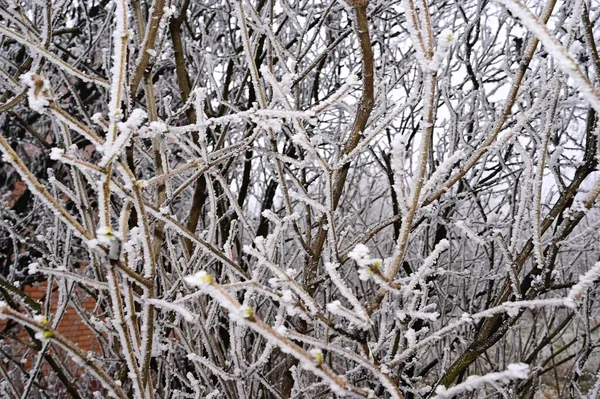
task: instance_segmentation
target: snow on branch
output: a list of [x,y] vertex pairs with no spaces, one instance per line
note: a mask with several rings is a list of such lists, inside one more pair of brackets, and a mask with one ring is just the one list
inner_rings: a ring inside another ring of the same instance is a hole
[[112,58],[113,62],[111,70],[110,102],[108,107],[109,129],[103,149],[105,153],[112,154],[116,152],[113,147],[117,138],[118,130],[118,124],[122,119],[121,104],[123,100],[125,83],[127,68],[127,44],[130,33],[127,30],[128,10],[128,6],[125,0],[113,0],[116,6],[115,11],[115,26],[113,34],[113,41],[114,45]]
[[283,353],[289,353],[300,361],[303,367],[321,378],[328,383],[333,392],[343,397],[347,383],[344,379],[337,375],[324,363],[322,353],[318,357],[315,352],[311,354],[274,330],[274,329],[260,320],[255,314],[252,308],[241,304],[218,284],[214,281],[213,277],[204,271],[201,271],[194,275],[183,278],[187,284],[197,287],[217,301],[221,306],[228,310],[230,317],[236,322],[247,326],[264,337],[269,342],[279,347]]
[[588,289],[592,287],[597,280],[600,279],[600,262],[597,262],[590,270],[583,275],[580,276],[578,283],[573,286],[569,292],[565,300],[566,305],[572,308],[576,307],[577,302],[579,302]]
[[549,30],[546,25],[541,23],[537,17],[532,13],[530,9],[519,0],[496,0],[512,12],[524,26],[538,38],[548,53],[552,55],[562,70],[573,79],[574,84],[580,91],[583,96],[599,114],[600,112],[600,95],[582,71],[578,64],[569,53]]
[[33,52],[39,54],[56,66],[69,74],[75,76],[85,82],[94,83],[102,87],[108,87],[109,83],[105,80],[98,77],[92,77],[77,69],[58,56],[39,45],[32,42],[18,33],[0,24],[0,33],[15,40],[26,47]]
[[509,364],[506,371],[489,373],[483,376],[471,376],[467,377],[466,381],[450,388],[447,388],[441,385],[437,386],[435,393],[437,394],[431,399],[447,399],[479,388],[487,384],[495,384],[499,383],[504,384],[509,384],[512,380],[527,379],[529,374],[529,365],[522,363],[516,363],[514,364]]
[[145,301],[157,307],[162,308],[166,310],[173,311],[179,314],[188,322],[194,322],[198,318],[194,314],[189,311],[184,307],[165,300],[147,298]]
[[459,318],[455,318],[454,321],[446,323],[444,327],[429,335],[414,345],[406,348],[403,352],[398,354],[387,366],[394,367],[421,349],[440,340],[446,335],[456,330],[461,326],[470,325],[477,322],[482,319],[491,317],[496,314],[505,313],[511,317],[515,317],[524,309],[531,309],[547,307],[562,307],[567,306],[564,299],[559,298],[557,299],[545,299],[514,301],[508,301],[495,307],[490,308],[477,313],[472,314],[464,313]]

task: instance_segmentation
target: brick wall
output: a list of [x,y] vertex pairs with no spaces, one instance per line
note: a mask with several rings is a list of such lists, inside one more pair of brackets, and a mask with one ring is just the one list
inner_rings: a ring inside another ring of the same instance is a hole
[[[88,326],[83,321],[77,311],[70,305],[69,305],[58,326],[58,331],[70,340],[74,342],[82,349],[88,351],[97,351],[99,348],[98,340]],[[26,286],[24,290],[26,294],[36,301],[40,301],[45,297],[47,288],[47,282],[45,281],[35,285]],[[79,295],[76,291],[74,295],[80,298],[85,298],[82,303],[82,307],[88,311],[93,312],[95,307],[95,300],[87,294]],[[56,313],[59,297],[58,289],[54,287],[51,301],[50,322],[53,321],[52,316]]]
[[[75,343],[84,351],[100,352],[100,343],[94,333],[84,322],[77,311],[70,302],[58,325],[57,330],[67,338]],[[13,358],[20,362],[25,371],[30,370],[38,354],[32,345],[32,341],[29,335],[21,325],[15,326],[6,331],[8,320],[0,320],[0,331],[2,335],[4,345],[8,345]],[[47,291],[47,282],[43,281],[32,285],[23,286],[23,290],[29,297],[43,306]],[[95,312],[95,300],[87,294],[74,288],[72,297],[83,298],[82,307],[89,312]],[[52,354],[61,362],[66,359],[68,371],[76,376],[79,367],[54,345]],[[50,313],[49,322],[54,323],[59,297],[58,287],[53,286],[50,302]],[[48,364],[44,363],[39,377],[41,385],[55,384],[50,377],[52,373]]]

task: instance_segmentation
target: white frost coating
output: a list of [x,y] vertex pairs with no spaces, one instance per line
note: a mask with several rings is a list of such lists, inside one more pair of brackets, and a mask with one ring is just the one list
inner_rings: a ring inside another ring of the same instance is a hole
[[328,211],[326,207],[315,200],[302,193],[300,193],[293,191],[289,191],[289,195],[291,199],[296,199],[310,206],[316,210],[322,213],[327,213]]
[[322,370],[315,362],[316,359],[310,354],[308,354],[295,345],[288,341],[283,337],[272,334],[268,330],[257,324],[251,322],[250,327],[257,332],[264,336],[266,339],[279,347],[283,353],[288,353],[300,360],[303,368],[313,373],[328,383],[333,392],[340,396],[345,396],[344,388],[334,379]]
[[92,122],[98,125],[102,126],[102,113],[98,112],[96,113],[94,113],[91,117]]
[[411,328],[410,328],[404,333],[407,343],[407,347],[413,347],[417,342],[417,338],[415,330]]
[[368,330],[370,327],[369,323],[365,319],[364,315],[360,315],[350,310],[343,306],[339,300],[337,300],[330,303],[326,306],[328,311],[333,314],[343,318],[349,321],[350,323],[363,330]]
[[517,308],[521,309],[526,308],[532,309],[546,307],[556,307],[565,306],[565,299],[541,299],[537,300],[521,301],[512,302],[507,307],[505,302],[498,306],[470,315],[467,313],[463,313],[460,318],[448,324],[433,334],[428,336],[420,341],[415,346],[409,347],[401,353],[396,356],[388,365],[394,367],[414,353],[427,345],[438,341],[448,333],[465,324],[471,324],[481,319],[489,317],[496,314],[510,312]]
[[416,16],[413,12],[413,8],[408,0],[403,0],[402,5],[403,3],[404,13],[406,17],[406,27],[410,35],[416,54],[416,58],[419,63],[421,67],[425,67],[429,64],[429,60],[426,54],[426,50],[424,47],[424,43],[421,36],[421,31],[417,24],[415,20]]
[[454,33],[448,29],[444,29],[440,34],[438,41],[437,48],[433,58],[429,65],[429,71],[436,71],[439,67],[441,62],[445,58],[448,53],[450,48],[454,41],[455,37]]
[[298,359],[301,363],[303,368],[313,373],[324,380],[338,396],[345,396],[344,388],[340,383],[344,380],[334,378],[330,375],[331,371],[326,366],[321,364],[323,359],[317,352],[308,353],[292,342],[276,332],[273,328],[254,317],[254,313],[251,307],[241,305],[230,294],[217,284],[212,282],[212,276],[208,282],[206,273],[200,274],[198,273],[190,278],[184,278],[188,284],[198,286],[202,291],[210,296],[220,304],[223,308],[227,309],[232,320],[247,326],[264,337],[269,343],[280,348],[283,353],[290,354]]
[[92,142],[95,146],[100,147],[103,145],[103,140],[95,134],[93,130],[89,129],[88,127],[81,123],[74,121],[72,117],[68,116],[63,112],[59,109],[51,108],[49,110],[54,118],[59,121],[67,125],[69,128],[85,137]]
[[568,52],[555,37],[551,34],[546,26],[540,22],[536,16],[520,0],[495,0],[510,10],[513,14],[518,16],[521,23],[536,36],[543,45],[546,51],[555,59],[562,70],[572,78],[573,82],[584,97],[597,112],[600,113],[600,95],[586,77],[579,67],[577,63]]
[[97,85],[104,87],[108,87],[107,82],[102,79],[92,77],[78,70],[74,67],[66,62],[61,58],[45,48],[35,43],[16,32],[0,24],[0,33],[9,37],[10,37],[26,47],[34,53],[41,55],[47,60],[67,73],[77,77],[85,82],[95,83]]
[[348,253],[348,257],[356,261],[359,266],[365,266],[369,263],[370,259],[369,253],[370,251],[366,245],[362,244],[357,244],[352,251]]
[[19,77],[22,83],[29,87],[27,92],[29,105],[31,109],[39,113],[44,113],[46,108],[49,104],[49,100],[47,97],[50,86],[47,80],[39,75],[29,72]]
[[449,243],[447,239],[442,239],[436,246],[430,254],[424,261],[417,271],[410,276],[411,280],[405,287],[403,296],[405,300],[414,293],[413,291],[419,283],[424,283],[427,277],[432,273],[432,269],[442,252],[449,248]]
[[118,124],[119,130],[123,133],[129,132],[129,131],[138,129],[147,118],[147,114],[144,110],[140,109],[134,109],[128,119],[125,123],[122,122]]
[[521,185],[521,200],[519,201],[517,213],[515,218],[512,237],[511,238],[511,243],[509,249],[510,252],[514,252],[519,242],[520,236],[523,229],[522,226],[525,220],[524,216],[526,211],[529,207],[528,201],[530,200],[530,196],[532,183],[533,165],[532,159],[524,148],[520,145],[518,141],[515,141],[515,148],[522,157],[525,168],[524,174],[525,180]]
[[404,165],[406,154],[406,146],[403,137],[399,136],[392,142],[391,155],[391,166],[394,173],[394,190],[396,193],[398,200],[399,207],[403,214],[408,213],[407,196],[405,182],[405,165]]
[[192,275],[183,278],[184,280],[187,284],[192,286],[203,287],[209,284],[212,280],[212,276],[210,275],[205,271],[200,271]]
[[277,333],[283,336],[286,336],[288,332],[288,328],[283,325],[279,325],[275,330]]
[[72,228],[74,233],[80,237],[86,237],[85,229],[51,196],[45,194],[46,192],[40,190],[40,184],[24,165],[18,161],[19,158],[1,136],[3,142],[0,142],[0,150],[2,153],[2,160],[11,164],[17,171],[32,193],[49,209],[53,211],[54,215],[61,219],[66,225]]
[[424,185],[421,191],[420,196],[420,203],[422,204],[430,193],[441,183],[443,184],[443,180],[451,171],[455,164],[464,158],[466,154],[463,150],[458,150],[451,156],[442,162],[442,164],[438,166],[436,170],[427,181]]
[[182,306],[174,304],[165,300],[153,299],[148,298],[145,301],[150,304],[164,309],[173,311],[179,314],[188,322],[193,322],[196,320],[196,316]]
[[501,383],[504,384],[509,384],[512,380],[521,379],[528,379],[529,365],[522,363],[515,363],[513,364],[509,364],[506,371],[489,373],[483,376],[471,376],[466,379],[466,381],[453,387],[449,388],[439,385],[436,389],[434,399],[440,399],[451,398],[468,391],[472,391],[488,383],[493,384]]
[[[112,227],[106,226],[102,226],[97,230],[96,234],[97,240],[96,244],[106,245],[109,251],[108,255],[110,259],[117,260],[119,259],[121,246],[120,242],[121,242],[118,232],[113,231]],[[92,247],[93,243],[91,243],[89,239],[88,246]]]
[[214,399],[218,397],[222,393],[218,390],[220,389],[215,389],[215,390],[208,394],[205,399]]
[[367,281],[371,278],[372,274],[372,272],[366,267],[361,267],[358,272],[358,276],[361,281]]
[[195,131],[208,127],[213,127],[225,125],[229,123],[238,123],[243,120],[255,120],[256,118],[267,119],[265,118],[290,119],[288,120],[296,119],[311,120],[316,114],[312,111],[277,110],[271,109],[257,109],[253,108],[249,110],[238,112],[218,117],[207,118],[196,123],[183,126],[173,126],[169,128],[169,132],[174,135],[178,135]]
[[576,285],[572,287],[569,293],[565,299],[565,305],[572,308],[576,308],[579,301],[588,289],[592,287],[595,281],[600,278],[600,262],[597,262],[588,272],[580,276],[579,281]]
[[[238,318],[245,320],[249,319],[254,315],[254,311],[253,310],[250,306],[244,305],[243,304],[234,314],[230,314],[230,316],[235,316]],[[237,321],[234,317],[233,319]]]
[[439,38],[439,42],[442,43],[447,46],[451,45],[454,41],[455,39],[455,35],[453,31],[449,29],[445,29],[440,32]]
[[117,136],[117,124],[120,120],[122,116],[120,109],[123,95],[125,79],[127,59],[126,55],[128,34],[127,29],[128,8],[125,0],[115,0],[115,26],[113,34],[113,40],[114,44],[113,53],[113,65],[110,71],[111,75],[111,80],[110,99],[108,113],[110,124],[106,142],[105,149],[111,149]]
[[204,271],[201,271],[191,276],[184,277],[184,280],[188,285],[200,287],[201,291],[209,295],[225,308],[227,309],[232,320],[239,322],[237,323],[245,324],[245,320],[249,319],[254,314],[252,309],[248,306],[243,306],[236,304],[236,300],[231,297],[229,293],[217,285],[213,285],[213,277]]
[[353,86],[359,84],[359,78],[355,75],[350,75],[347,79],[345,83],[334,93],[331,96],[314,107],[311,110],[314,114],[318,114],[328,108],[342,101],[343,98]]
[[414,311],[408,312],[401,310],[396,314],[400,321],[404,321],[407,316],[413,319],[417,319],[435,321],[440,317],[438,312],[431,312]]
[[282,296],[281,295],[281,300],[285,303],[292,303],[293,299],[292,292],[291,290],[284,290]]
[[[293,277],[285,272],[278,266],[266,258],[264,254],[248,245],[243,245],[243,251],[257,258],[258,264],[262,264],[268,267],[271,272],[276,275],[281,282],[285,282],[307,307],[311,314],[317,314],[319,310],[313,298],[294,281]],[[261,248],[258,245],[257,248]]]
[[63,149],[54,147],[54,148],[51,149],[50,154],[50,159],[53,160],[58,160],[63,156],[64,152],[64,150]]
[[[350,288],[348,288],[337,271],[336,269],[338,265],[334,263],[326,262],[325,267],[326,271],[329,275],[332,281],[339,290],[342,295],[348,300],[353,307],[357,317],[353,317],[353,322],[364,328],[368,328],[369,324],[368,322],[369,318],[365,310]],[[335,310],[331,310],[328,305],[328,308],[331,312],[335,314],[337,310],[341,308],[339,301],[333,301],[338,303],[334,307]]]
[[118,284],[116,279],[116,275],[109,271],[106,275],[107,282],[110,288],[109,293],[112,300],[111,303],[113,311],[115,316],[111,320],[112,324],[115,329],[122,344],[121,348],[121,352],[124,356],[127,365],[129,369],[129,377],[132,381],[133,391],[136,396],[140,396],[143,390],[141,382],[140,375],[134,352],[137,349],[127,335],[127,328],[122,311],[122,309],[119,305],[119,294],[117,290]]
[[103,147],[103,157],[100,163],[100,166],[104,166],[125,147],[126,147],[134,131],[138,130],[142,124],[147,118],[147,113],[140,109],[134,109],[126,122],[118,122],[117,127],[120,133],[110,147],[108,141]]
[[34,262],[29,265],[28,266],[28,275],[32,275],[37,273],[38,271],[39,264]]
[[168,131],[168,128],[164,121],[153,121],[147,126],[142,126],[138,131],[139,137],[144,138],[153,138],[165,133]]
[[35,338],[43,342],[44,341],[48,340],[51,336],[52,335],[46,334],[42,331],[37,331],[35,334]]
[[323,353],[320,349],[314,348],[310,350],[309,349],[309,354],[312,355],[315,360],[315,363],[318,364],[322,363],[324,357]]
[[327,310],[334,314],[337,312],[338,312],[341,307],[341,303],[339,300],[335,300],[330,303],[326,305]]
[[471,229],[462,221],[458,221],[454,223],[467,237],[473,240],[477,243],[481,245],[485,245],[485,240],[483,239],[478,235]]
[[383,263],[382,259],[376,258],[371,258],[369,254],[369,249],[363,244],[357,244],[355,248],[350,252],[348,253],[348,257],[356,261],[357,265],[359,266],[358,275],[360,280],[365,281],[369,280],[370,278],[374,276],[374,271],[380,270]]
[[347,348],[343,348],[333,344],[329,344],[322,341],[306,335],[290,332],[290,337],[301,342],[328,350],[328,351],[337,353],[341,355],[345,358],[353,361],[364,367],[376,376],[382,384],[389,391],[391,399],[399,399],[403,398],[398,389],[396,384],[385,374],[390,372],[389,368],[384,364],[379,368],[375,366],[353,351]]
[[173,5],[169,7],[165,6],[163,9],[163,15],[165,19],[173,16],[177,10],[176,6]]

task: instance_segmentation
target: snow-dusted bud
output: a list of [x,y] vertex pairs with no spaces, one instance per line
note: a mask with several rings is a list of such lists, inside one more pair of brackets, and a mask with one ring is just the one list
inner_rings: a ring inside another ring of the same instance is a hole
[[323,352],[319,349],[315,348],[309,351],[309,354],[313,357],[315,364],[319,365],[320,364],[323,362],[324,358]]
[[330,303],[326,305],[327,310],[332,313],[334,313],[338,312],[341,306],[341,302],[339,300],[335,300]]
[[440,32],[439,39],[439,43],[441,44],[443,43],[449,45],[453,43],[455,39],[455,35],[454,32],[448,29],[445,29]]
[[454,41],[455,37],[454,33],[446,28],[440,34],[438,39],[437,48],[434,56],[430,64],[429,68],[432,72],[438,69],[441,62],[446,56],[450,48]]
[[44,331],[39,331],[35,334],[35,338],[39,340],[45,340],[49,339],[53,337],[53,335],[52,331],[46,330]]
[[50,87],[48,81],[39,75],[29,72],[23,75],[22,75],[20,79],[22,83],[29,87],[28,96],[29,107],[33,110],[39,113],[45,112],[45,108],[49,105],[49,89]]
[[252,307],[248,306],[243,306],[239,309],[238,316],[241,318],[245,320],[247,320],[251,319],[254,315],[254,311]]
[[358,76],[354,74],[351,74],[346,80],[346,84],[349,85],[356,85],[360,83],[360,80]]
[[286,303],[292,303],[293,299],[292,293],[291,290],[284,290],[281,297],[281,300]]
[[114,260],[118,260],[119,258],[121,246],[121,242],[120,238],[116,234],[110,226],[103,226],[98,229],[96,233],[97,239],[97,243],[108,247],[108,255],[109,259]]
[[359,279],[365,281],[369,280],[372,275],[379,272],[381,268],[382,264],[382,260],[378,258],[376,259],[369,259],[363,262],[359,270]]
[[367,264],[370,260],[369,253],[370,252],[368,248],[363,244],[357,244],[353,250],[349,253],[348,252],[348,257],[356,261],[359,266],[363,266]]
[[372,261],[370,265],[370,268],[373,270],[380,270],[382,265],[382,259],[378,258],[374,259],[372,259]]
[[211,284],[213,280],[212,276],[205,271],[200,271],[192,275],[183,278],[184,280],[188,285],[201,287],[207,285]]
[[363,281],[368,281],[370,278],[372,274],[371,270],[367,267],[361,267],[358,272],[359,279]]
[[276,326],[275,330],[277,333],[283,336],[286,336],[288,332],[288,328],[283,325],[281,325],[277,327]]

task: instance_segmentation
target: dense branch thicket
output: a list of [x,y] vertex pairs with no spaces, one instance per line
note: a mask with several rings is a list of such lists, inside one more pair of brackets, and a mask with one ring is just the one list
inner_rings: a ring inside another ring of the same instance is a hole
[[[599,5],[598,0],[147,0],[0,0],[0,246],[0,396],[8,398],[86,397],[149,398],[314,398],[339,396],[372,398],[549,397],[597,398],[600,392],[597,355],[599,318],[595,281],[600,277],[598,143],[600,102]],[[68,311],[75,311],[96,337],[96,349],[86,350],[60,332]],[[40,301],[27,294],[25,287],[46,281],[48,289]]]

